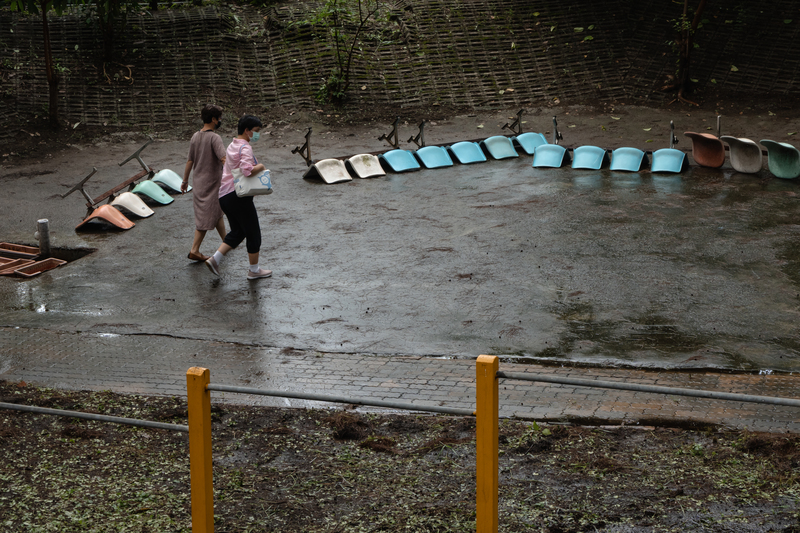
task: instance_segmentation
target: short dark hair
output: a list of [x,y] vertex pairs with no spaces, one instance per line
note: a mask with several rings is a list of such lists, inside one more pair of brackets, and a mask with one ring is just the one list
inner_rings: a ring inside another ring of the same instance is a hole
[[201,111],[201,117],[205,125],[211,123],[213,118],[220,119],[222,114],[222,107],[212,104],[206,104]]
[[238,126],[238,135],[244,134],[245,130],[252,129],[256,127],[262,127],[262,123],[259,118],[252,115],[246,115],[239,119]]

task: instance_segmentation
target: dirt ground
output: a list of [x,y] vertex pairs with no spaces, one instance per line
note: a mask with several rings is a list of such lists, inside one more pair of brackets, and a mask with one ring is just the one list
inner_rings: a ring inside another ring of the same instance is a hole
[[[313,410],[247,407],[218,404],[212,410],[216,532],[440,532],[475,531],[475,420],[456,417],[359,413],[353,409]],[[735,532],[800,531],[799,484],[800,438],[793,436],[678,428],[543,426],[530,422],[502,420],[500,432],[500,532]],[[183,433],[142,429],[3,410],[0,422],[0,532],[190,532],[188,437]],[[182,424],[186,423],[186,402],[179,398],[118,395],[110,392],[69,392],[39,388],[21,383],[0,382],[0,401]]]
[[[788,96],[753,97],[737,93],[708,93],[695,98],[700,105],[695,106],[673,100],[645,105],[631,100],[563,102],[557,100],[546,105],[525,108],[523,130],[551,134],[551,117],[558,117],[560,130],[564,136],[563,144],[569,148],[591,143],[608,148],[634,146],[646,150],[655,150],[668,144],[669,120],[674,120],[679,149],[691,152],[691,145],[681,132],[716,133],[715,116],[722,115],[722,134],[759,139],[765,138],[792,143],[798,133],[800,102]],[[268,135],[299,145],[308,126],[315,126],[314,148],[332,148],[330,142],[374,128],[389,133],[394,117],[400,117],[402,126],[400,147],[413,148],[406,136],[417,133],[417,124],[425,120],[428,144],[486,137],[490,135],[513,133],[501,126],[513,120],[518,110],[492,108],[476,109],[434,105],[417,107],[371,107],[320,105],[312,109],[264,108],[239,102],[231,102],[224,106],[224,125],[219,134],[234,136],[237,117],[247,113],[259,116],[265,123],[277,126]],[[129,131],[125,128],[64,123],[60,129],[50,129],[43,117],[32,118],[24,123],[8,125],[20,133],[10,143],[0,144],[0,170],[24,167],[84,145],[127,142],[134,138],[145,139],[147,134],[164,141],[187,141],[200,124],[194,117],[177,117],[173,128],[156,131]],[[476,117],[486,128],[477,129],[474,124],[455,129],[442,127],[458,116]],[[373,150],[388,149],[387,144],[376,141]],[[326,128],[331,137],[319,137],[320,127]],[[652,128],[653,123],[662,123],[663,129]],[[276,143],[272,147],[285,148],[290,146]],[[290,142],[282,133],[293,134]],[[299,156],[294,155],[299,164],[304,165]]]

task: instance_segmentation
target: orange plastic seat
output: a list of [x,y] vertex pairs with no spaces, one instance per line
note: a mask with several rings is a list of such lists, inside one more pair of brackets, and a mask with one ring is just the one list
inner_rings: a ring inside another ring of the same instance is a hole
[[108,204],[105,204],[98,207],[75,228],[77,230],[91,221],[97,219],[103,220],[121,229],[126,230],[135,226],[135,224],[126,217],[118,210],[114,207]]

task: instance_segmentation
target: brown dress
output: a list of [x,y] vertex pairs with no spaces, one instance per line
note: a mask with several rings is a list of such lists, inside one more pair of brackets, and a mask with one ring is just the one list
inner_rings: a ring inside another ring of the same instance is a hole
[[192,162],[192,188],[196,230],[206,231],[215,229],[217,222],[223,215],[219,202],[218,194],[223,168],[222,159],[226,156],[226,151],[220,136],[213,131],[197,131],[192,137],[189,150],[188,160]]

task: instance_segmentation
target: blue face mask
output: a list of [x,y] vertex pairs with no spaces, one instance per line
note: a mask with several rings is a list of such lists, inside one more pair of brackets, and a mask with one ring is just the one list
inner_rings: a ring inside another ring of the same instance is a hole
[[254,142],[259,140],[260,136],[260,132],[253,132],[253,134],[250,142]]

